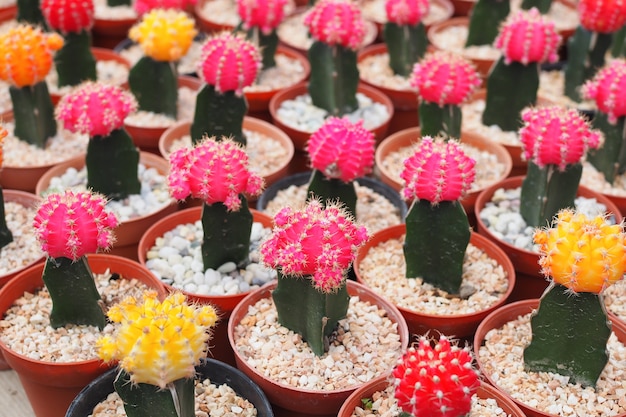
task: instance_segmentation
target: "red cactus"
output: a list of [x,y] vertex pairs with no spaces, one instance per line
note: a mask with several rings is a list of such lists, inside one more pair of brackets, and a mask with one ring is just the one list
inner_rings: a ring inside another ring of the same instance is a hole
[[387,0],[385,4],[386,15],[389,22],[399,25],[405,25],[414,26],[420,23],[424,17],[428,14],[430,6],[429,0]]
[[450,340],[442,335],[433,348],[427,337],[421,337],[417,348],[411,347],[407,350],[394,369],[393,374],[395,381],[395,397],[400,408],[405,412],[415,417],[455,417],[468,415],[471,408],[471,399],[478,389],[480,383],[478,371],[474,369],[472,363],[473,358],[469,348],[460,348],[456,345],[451,344]]
[[246,193],[250,195],[258,195],[261,191],[263,183],[262,178],[248,170],[248,157],[243,147],[233,140],[225,138],[219,142],[212,138],[207,138],[192,148],[182,148],[170,154],[170,172],[168,178],[170,192],[174,198],[182,200],[189,196],[201,199],[210,205],[214,203],[222,203],[231,211],[239,210],[241,203],[239,193]]
[[85,82],[71,92],[63,96],[57,105],[56,114],[57,119],[63,123],[65,129],[75,133],[85,133],[91,137],[98,136],[106,136],[114,130],[123,127],[125,117],[137,110],[137,103],[133,95],[117,86],[103,83]]
[[151,10],[159,8],[164,9],[171,9],[183,11],[186,11],[192,6],[196,3],[196,0],[136,0],[134,4],[134,8],[138,15],[141,16],[151,11]]
[[442,201],[456,201],[470,189],[475,177],[475,160],[467,156],[460,145],[454,141],[444,142],[440,140],[436,141],[426,135],[420,142],[414,154],[405,160],[403,170],[400,175],[405,182],[403,193],[405,200],[423,199],[435,205]]
[[521,10],[516,13],[511,14],[503,24],[493,45],[502,51],[506,63],[519,62],[525,65],[535,62],[540,63],[548,61],[555,62],[558,58],[558,48],[562,38],[558,33],[553,22],[541,14],[535,7],[527,11]]
[[459,55],[443,52],[436,52],[428,55],[414,66],[412,74],[411,85],[417,88],[420,98],[426,102],[437,103],[441,106],[452,104],[459,105],[469,98],[474,91],[481,85],[481,77],[473,65]]
[[106,200],[103,196],[89,192],[76,193],[67,189],[63,194],[50,194],[38,209],[33,221],[33,226],[42,249],[49,257],[56,258],[63,257],[73,260],[77,260],[86,254],[95,252],[99,249],[107,249],[114,243],[114,237],[111,230],[117,226],[118,221],[114,214],[105,210]]
[[237,5],[238,13],[246,30],[256,27],[260,28],[263,34],[269,34],[283,21],[284,17],[285,8],[287,4],[287,0],[237,0]]
[[577,7],[581,25],[586,29],[592,32],[605,33],[612,33],[620,29],[626,22],[626,1],[622,0],[579,0]]
[[93,0],[41,0],[40,7],[46,21],[51,28],[62,33],[79,33],[83,31],[89,31],[92,27],[94,23],[94,18],[95,8]]
[[346,118],[329,117],[317,131],[310,136],[307,147],[312,168],[319,170],[327,177],[340,179],[346,183],[371,172],[372,166],[374,161],[375,141],[373,133],[363,127],[363,120],[354,124]]
[[207,40],[202,49],[202,57],[199,64],[199,72],[206,83],[214,86],[217,92],[235,91],[238,95],[243,94],[243,88],[253,84],[261,67],[261,56],[255,45],[243,37],[232,34],[228,32],[224,32]]
[[274,268],[280,268],[285,275],[312,276],[313,285],[323,292],[332,292],[341,286],[347,269],[354,259],[356,251],[368,238],[366,229],[353,223],[349,215],[338,206],[327,205],[325,210],[319,201],[311,200],[303,210],[295,211],[290,207],[286,207],[277,213],[274,220],[276,226],[271,236],[261,245],[261,255],[264,263]]
[[319,0],[306,15],[304,19],[304,23],[307,27],[313,38],[329,45],[338,45],[355,50],[362,44],[365,34],[365,24],[358,5],[350,0]]
[[597,106],[600,111],[607,114],[609,122],[614,124],[619,117],[626,116],[626,100],[623,99],[623,92],[626,87],[626,59],[616,59],[598,71],[593,79],[586,82],[582,88],[582,95],[587,99],[595,100]]
[[522,118],[524,125],[519,132],[520,139],[523,147],[524,157],[540,167],[547,165],[556,165],[562,172],[567,165],[579,163],[589,148],[597,148],[600,144],[600,134],[592,130],[586,120],[574,109],[568,109],[558,106],[528,109],[522,111]]

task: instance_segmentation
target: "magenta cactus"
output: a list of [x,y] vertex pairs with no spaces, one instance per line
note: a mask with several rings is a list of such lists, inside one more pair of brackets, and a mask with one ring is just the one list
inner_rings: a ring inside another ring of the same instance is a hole
[[385,8],[387,20],[398,25],[405,25],[414,26],[421,22],[424,17],[428,14],[430,7],[429,0],[416,0],[412,1],[408,0],[387,0],[385,4]]
[[612,33],[620,29],[626,22],[626,2],[618,0],[579,0],[577,7],[581,26],[590,32],[605,33]]
[[249,30],[253,28],[259,28],[264,35],[268,35],[277,28],[279,24],[283,21],[285,14],[285,8],[288,2],[287,0],[237,0],[237,9],[244,29]]
[[83,31],[90,31],[94,23],[95,6],[93,0],[41,0],[41,10],[50,28],[58,31],[64,34],[71,33],[79,33]]
[[313,38],[328,45],[339,45],[354,50],[360,47],[363,41],[365,34],[365,25],[358,5],[352,1],[346,0],[321,0],[307,13],[304,19],[304,23]]
[[428,416],[449,417],[457,417],[469,415],[473,396],[477,391],[480,385],[479,371],[473,367],[473,355],[468,347],[460,348],[446,337],[442,335],[433,347],[428,337],[422,336],[417,347],[409,347],[392,372],[395,382],[395,395],[399,408],[410,415],[416,417]]
[[161,9],[171,9],[183,11],[187,11],[191,8],[196,4],[197,0],[136,0],[134,3],[134,9],[140,17],[154,9],[160,8]]

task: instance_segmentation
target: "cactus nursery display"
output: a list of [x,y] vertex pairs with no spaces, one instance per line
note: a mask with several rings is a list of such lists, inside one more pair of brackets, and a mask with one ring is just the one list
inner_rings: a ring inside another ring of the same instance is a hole
[[240,27],[246,31],[246,37],[255,44],[261,53],[262,57],[262,65],[263,69],[271,68],[276,66],[275,55],[278,45],[278,36],[276,30],[285,17],[285,8],[288,4],[288,0],[237,0],[237,8],[238,14],[241,20]]
[[385,7],[387,19],[383,30],[385,42],[389,56],[389,64],[394,74],[406,77],[410,75],[413,65],[423,57],[426,52],[428,44],[425,27],[422,20],[429,12],[430,5],[429,0],[419,0],[415,1],[405,0],[386,0]]

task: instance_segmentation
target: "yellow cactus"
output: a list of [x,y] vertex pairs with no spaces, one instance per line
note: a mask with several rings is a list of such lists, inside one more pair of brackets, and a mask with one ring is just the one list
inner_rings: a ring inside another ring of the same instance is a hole
[[53,58],[53,52],[59,50],[63,45],[63,38],[55,33],[44,33],[41,29],[26,25],[19,25],[0,35],[0,79],[20,88],[33,85],[45,79],[52,66]]
[[186,54],[192,43],[193,39],[197,33],[194,27],[194,20],[184,12],[171,9],[153,9],[152,11],[144,15],[141,21],[130,29],[129,34],[129,38],[140,44],[144,54],[157,61],[176,61]]
[[614,283],[622,279],[626,268],[626,235],[621,224],[609,225],[603,215],[590,218],[583,214],[567,209],[558,213],[555,226],[549,229],[537,231],[534,236],[534,242],[540,245],[542,273],[575,292],[588,292],[598,294]]
[[142,302],[130,296],[111,308],[108,313],[110,320],[121,325],[114,336],[105,336],[97,341],[99,356],[106,361],[119,360],[121,368],[129,374],[133,383],[145,383],[158,386],[163,389],[170,383],[178,379],[193,377],[195,367],[206,354],[210,328],[215,325],[217,318],[216,312],[210,305],[188,305],[182,293],[172,293],[162,302],[158,301],[156,291],[145,292]]

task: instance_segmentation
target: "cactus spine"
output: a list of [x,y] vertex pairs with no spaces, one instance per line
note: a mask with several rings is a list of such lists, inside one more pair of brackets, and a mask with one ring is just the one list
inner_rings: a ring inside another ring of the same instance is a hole
[[251,40],[257,47],[261,53],[262,57],[262,66],[265,70],[276,66],[275,55],[278,44],[278,36],[275,30],[283,20],[285,15],[285,8],[287,4],[287,0],[237,0],[237,8],[243,29],[247,31],[247,38]]
[[506,19],[510,12],[510,2],[505,0],[478,0],[473,8],[469,23],[469,30],[466,42],[467,47],[471,46],[492,45],[497,36],[499,28],[502,22]]
[[[13,235],[6,222],[5,211],[4,198],[1,186],[0,189],[0,250],[9,244],[13,241]],[[2,147],[4,139],[8,135],[8,131],[2,126],[0,126],[0,170],[3,162],[3,147]]]
[[426,51],[428,44],[425,27],[421,20],[427,15],[429,10],[429,0],[419,0],[415,1],[403,0],[386,0],[385,7],[388,22],[384,25],[384,39],[389,55],[390,66],[395,74],[406,77],[410,75],[413,65],[423,57]]

